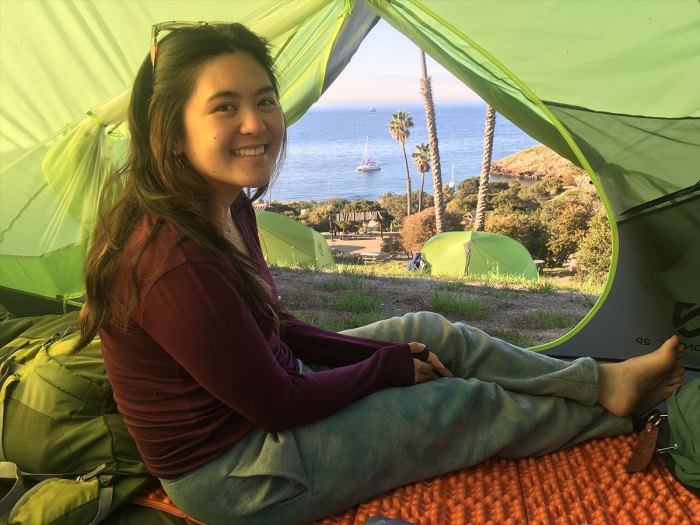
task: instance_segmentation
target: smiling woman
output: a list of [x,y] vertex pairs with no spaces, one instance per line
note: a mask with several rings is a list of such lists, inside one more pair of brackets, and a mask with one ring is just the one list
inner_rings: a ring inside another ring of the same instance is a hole
[[221,217],[225,216],[235,198],[244,187],[258,188],[268,184],[277,161],[285,131],[284,119],[268,74],[252,56],[244,51],[215,57],[202,68],[191,95],[184,107],[182,135],[175,140],[172,153],[178,157],[183,155],[192,168],[199,173],[211,187],[221,206]]
[[[566,362],[515,347],[471,327],[425,312],[385,320],[340,335],[298,320],[280,306],[275,282],[263,258],[252,201],[264,192],[275,172],[286,134],[266,43],[239,24],[177,23],[143,62],[134,84],[129,112],[130,138],[129,161],[105,189],[103,204],[109,205],[113,189],[124,187],[123,195],[97,220],[86,264],[86,296],[77,351],[100,333],[105,366],[119,411],[149,471],[159,478],[170,499],[189,515],[208,524],[298,524],[332,514],[402,484],[473,465],[492,456],[519,457],[545,453],[594,437],[631,431],[631,414],[657,404],[682,383],[677,337],[657,351],[629,362],[599,365],[589,358]],[[258,187],[252,199],[240,190],[245,187]]]

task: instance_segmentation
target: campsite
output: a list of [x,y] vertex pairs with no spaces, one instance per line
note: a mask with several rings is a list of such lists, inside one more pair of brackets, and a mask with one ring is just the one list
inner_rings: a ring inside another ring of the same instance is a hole
[[[370,299],[369,313],[390,316],[417,309],[441,311],[447,318],[474,323],[535,352],[568,359],[591,357],[610,364],[645,354],[674,333],[681,339],[687,384],[659,408],[670,415],[637,422],[651,437],[648,462],[634,472],[625,468],[638,442],[637,433],[597,439],[536,458],[487,460],[472,467],[404,485],[331,515],[320,513],[313,525],[389,523],[417,525],[510,524],[700,524],[700,443],[697,432],[700,378],[700,109],[697,92],[700,81],[700,8],[694,0],[607,1],[295,0],[205,0],[197,2],[0,0],[0,306],[0,519],[9,524],[203,524],[176,508],[146,469],[113,398],[97,337],[81,354],[72,355],[77,314],[86,292],[84,265],[100,210],[100,193],[107,177],[127,160],[129,139],[126,117],[134,76],[149,55],[154,74],[158,34],[149,29],[168,20],[175,32],[183,21],[242,21],[271,44],[286,126],[298,121],[334,83],[380,19],[391,25],[480,97],[496,113],[582,171],[600,199],[599,223],[609,226],[611,249],[609,270],[599,293],[587,294],[547,285],[538,280],[534,244],[525,247],[528,282],[474,282],[466,278],[473,240],[460,240],[455,251],[466,257],[448,279],[375,277],[362,269],[377,262],[370,257],[351,267],[332,261],[332,239],[279,215],[258,230],[282,295],[302,318],[339,330],[375,321],[361,310],[344,326],[330,324],[339,297],[354,290],[356,303]],[[538,231],[529,223],[511,221],[492,213],[492,231]],[[449,224],[439,180],[435,178],[433,222]],[[524,317],[537,302],[552,314],[545,320]],[[119,197],[119,185],[103,198],[106,206]],[[446,298],[472,309],[459,311],[441,301]],[[425,259],[437,267],[440,254],[429,251]],[[505,272],[486,262],[485,275]],[[401,134],[391,127],[391,133],[402,148]],[[269,477],[289,482],[276,471]],[[403,287],[392,297],[392,283]]]

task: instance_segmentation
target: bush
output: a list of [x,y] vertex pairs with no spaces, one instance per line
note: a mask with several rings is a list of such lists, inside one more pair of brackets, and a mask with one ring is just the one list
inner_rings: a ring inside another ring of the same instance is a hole
[[587,232],[592,215],[592,208],[576,200],[554,200],[548,202],[544,209],[544,219],[549,228],[549,239],[547,243],[548,255],[546,259],[549,266],[556,267],[562,266],[574,253]]
[[333,205],[325,204],[324,205],[318,206],[310,210],[300,222],[320,232],[325,232],[329,230],[329,215],[336,212]]
[[546,225],[541,219],[539,213],[527,213],[522,211],[510,212],[502,210],[498,210],[486,216],[485,230],[491,232],[503,234],[514,239],[523,244],[533,258],[546,260],[548,253],[547,245],[549,238],[548,230]]
[[[388,216],[387,222],[392,221],[395,227],[400,227],[403,223],[406,216],[407,203],[406,194],[398,195],[391,192],[387,192],[380,197],[379,202],[383,210],[385,210]],[[422,199],[423,209],[434,206],[434,200],[433,196],[424,192]],[[412,196],[411,207],[412,214],[418,212],[418,200],[419,190],[411,193]]]
[[[480,177],[471,177],[461,181],[456,188],[453,203],[450,210],[463,216],[471,210],[475,210],[477,206]],[[493,210],[493,198],[500,193],[509,189],[509,183],[505,182],[497,182],[491,181],[489,184],[487,197],[486,210]]]
[[[401,240],[404,250],[408,252],[412,252],[420,250],[427,240],[431,237],[436,234],[435,208],[431,207],[412,215],[405,220],[401,236]],[[456,214],[446,212],[444,228],[445,231],[456,231],[463,230],[460,216]]]
[[365,199],[361,198],[348,203],[346,200],[340,209],[341,212],[353,212],[376,211],[382,211],[382,207],[379,202]]
[[392,254],[399,254],[404,251],[400,236],[396,235],[391,235],[385,234],[382,241],[381,247],[381,251],[385,253]]
[[541,200],[546,200],[560,194],[564,189],[564,185],[560,178],[554,178],[550,179],[545,179],[537,182],[530,187],[530,192],[535,196]]
[[477,195],[471,195],[465,196],[459,195],[452,199],[446,206],[446,210],[463,216],[467,214],[471,211],[475,211],[477,206]]
[[[502,213],[506,212],[531,212],[540,208],[540,203],[534,198],[530,192],[525,190],[519,181],[513,181],[509,188],[492,195],[490,199],[490,203],[494,210]],[[492,193],[491,186],[489,192]]]
[[590,221],[588,230],[583,238],[575,255],[578,263],[578,271],[576,275],[576,279],[581,281],[592,280],[596,282],[603,282],[607,279],[612,253],[612,237],[609,223],[604,211],[600,210]]

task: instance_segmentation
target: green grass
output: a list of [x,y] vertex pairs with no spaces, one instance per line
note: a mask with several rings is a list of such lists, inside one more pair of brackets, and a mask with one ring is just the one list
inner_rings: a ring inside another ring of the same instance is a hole
[[531,336],[526,333],[515,330],[506,329],[494,331],[492,335],[498,338],[520,347],[525,348],[532,346],[536,343]]
[[326,322],[324,328],[337,332],[348,329],[355,328],[367,325],[386,318],[384,316],[378,313],[363,313],[361,314],[353,315],[340,319],[336,319]]
[[562,289],[567,291],[574,292],[578,292],[583,294],[592,295],[598,296],[602,294],[605,284],[597,281],[589,280],[584,282],[576,281],[571,280],[567,285],[562,287]]
[[331,306],[336,309],[356,313],[374,313],[378,312],[381,306],[381,302],[386,298],[386,294],[362,288],[354,288],[346,291],[331,301]]
[[558,286],[549,280],[545,279],[542,279],[538,281],[533,281],[527,284],[526,285],[527,290],[535,293],[550,294],[556,292],[559,288]]
[[329,279],[325,280],[320,283],[321,288],[326,291],[331,292],[346,290],[350,289],[358,283],[358,279],[353,276],[344,278],[334,276]]
[[540,310],[533,313],[524,315],[520,317],[520,323],[522,326],[538,330],[557,329],[572,327],[576,322],[572,316],[565,312],[549,310]]
[[[551,293],[557,290],[561,290],[569,292],[577,292],[589,295],[601,295],[605,284],[590,280],[585,282],[571,281],[565,285],[557,285],[549,281],[546,277],[539,281],[528,280],[521,277],[502,275],[496,273],[471,277],[465,275],[463,279],[455,280],[454,275],[433,275],[420,271],[406,271],[406,261],[389,261],[366,265],[361,262],[357,263],[354,258],[344,258],[338,261],[333,270],[322,270],[327,273],[335,273],[346,276],[350,275],[367,278],[378,277],[400,277],[406,279],[425,278],[446,283],[446,287],[455,286],[459,283],[466,284],[473,284],[485,288],[492,288],[497,287],[505,289],[516,287],[521,287],[537,293]],[[319,271],[297,265],[291,267],[308,272]]]
[[451,281],[440,283],[436,284],[435,289],[439,291],[455,292],[459,292],[465,290],[465,285],[463,282]]
[[292,310],[292,314],[300,320],[331,331],[338,332],[367,325],[383,319],[386,317],[376,312],[344,315],[330,320],[321,318],[321,317],[313,313],[303,310]]
[[367,278],[372,278],[378,275],[371,270],[371,266],[365,265],[341,264],[336,264],[336,273],[345,276],[351,276]]
[[431,296],[430,301],[431,308],[435,311],[443,314],[460,316],[473,319],[485,316],[491,313],[491,307],[482,300],[473,298],[462,298],[452,293],[443,292],[435,290]]

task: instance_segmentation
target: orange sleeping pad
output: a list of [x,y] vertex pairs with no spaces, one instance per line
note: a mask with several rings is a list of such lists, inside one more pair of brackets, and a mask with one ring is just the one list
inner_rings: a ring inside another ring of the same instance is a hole
[[[360,504],[340,514],[307,525],[361,525],[371,516],[381,516],[408,521],[417,525],[578,525],[582,524],[605,525],[700,525],[700,499],[689,492],[669,474],[659,456],[655,456],[646,472],[628,475],[624,466],[637,439],[635,434],[590,441],[567,450],[541,457],[518,460],[492,459],[470,468],[401,487]],[[135,498],[132,502],[182,514],[159,490]]]

